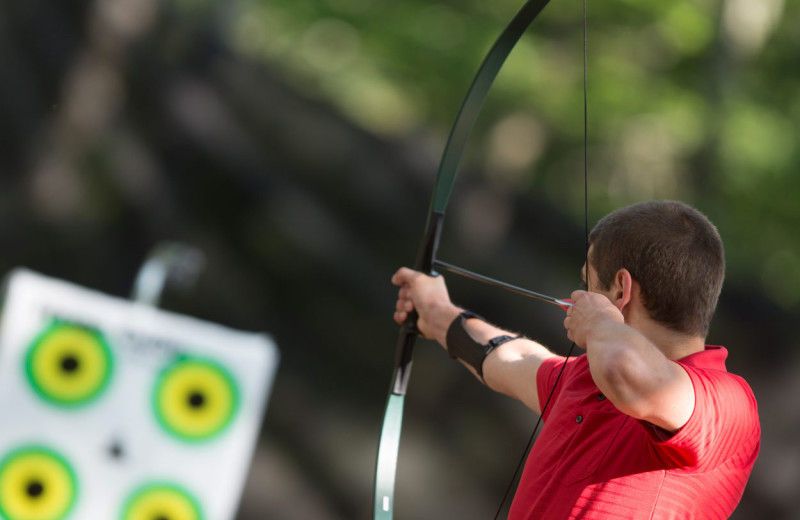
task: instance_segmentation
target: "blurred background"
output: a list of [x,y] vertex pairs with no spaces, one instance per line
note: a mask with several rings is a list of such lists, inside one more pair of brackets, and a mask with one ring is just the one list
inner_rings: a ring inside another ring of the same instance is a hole
[[[272,333],[282,352],[281,363],[238,517],[316,520],[370,518],[375,455],[398,331],[391,319],[395,292],[388,279],[398,266],[412,264],[423,228],[439,155],[465,92],[488,48],[522,3],[518,1],[241,0],[1,0],[0,22],[0,274],[20,265],[117,296],[129,296],[137,268],[160,240],[184,241],[206,253],[206,268],[190,293],[166,292],[163,307],[232,327]],[[800,519],[800,408],[794,403],[800,389],[800,290],[798,122],[800,118],[800,2],[793,0],[679,0],[668,2],[613,0],[589,5],[589,225],[614,208],[650,198],[676,198],[695,205],[717,224],[727,247],[728,276],[709,341],[729,348],[728,368],[749,380],[759,402],[763,432],[761,453],[735,519]],[[564,297],[578,285],[584,251],[582,4],[563,0],[546,7],[502,70],[474,131],[450,205],[440,258],[537,291]],[[434,345],[423,341],[417,347],[402,436],[396,496],[397,519],[492,518],[536,420],[520,405],[484,389]],[[568,349],[560,309],[468,281],[449,279],[452,299],[504,326],[541,340],[563,355]]]

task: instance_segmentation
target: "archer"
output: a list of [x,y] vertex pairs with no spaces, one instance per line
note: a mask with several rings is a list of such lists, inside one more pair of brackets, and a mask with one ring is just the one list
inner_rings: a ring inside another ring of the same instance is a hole
[[722,241],[714,225],[697,210],[677,201],[651,201],[616,210],[599,221],[589,236],[590,249],[582,273],[588,291],[575,291],[564,322],[568,337],[586,353],[574,358],[562,358],[533,340],[506,331],[451,303],[443,276],[432,277],[403,267],[391,279],[400,288],[393,320],[401,324],[416,310],[420,332],[443,346],[491,389],[519,400],[545,420],[541,433],[529,455],[510,510],[509,519],[727,519],[739,503],[760,447],[760,429],[755,398],[747,382],[725,369],[726,348],[704,344],[723,283],[725,265]]

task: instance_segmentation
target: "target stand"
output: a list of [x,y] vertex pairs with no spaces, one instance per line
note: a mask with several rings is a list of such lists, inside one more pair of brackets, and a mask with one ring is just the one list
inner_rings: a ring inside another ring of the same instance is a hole
[[0,326],[0,519],[9,520],[230,520],[234,518],[278,363],[278,350],[265,334],[243,332],[103,294],[24,270],[16,270],[7,277]]

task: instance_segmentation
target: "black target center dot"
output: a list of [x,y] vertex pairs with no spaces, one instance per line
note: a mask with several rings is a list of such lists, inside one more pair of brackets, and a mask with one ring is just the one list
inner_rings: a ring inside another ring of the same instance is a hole
[[62,370],[66,373],[73,373],[78,370],[80,365],[79,360],[75,356],[71,354],[67,354],[61,358],[61,363],[60,363]]
[[170,520],[170,519],[167,515],[161,514],[156,514],[158,515],[154,516],[152,520]]
[[35,499],[40,497],[44,492],[44,487],[42,483],[37,480],[32,480],[27,484],[26,488],[26,492],[28,496]]
[[194,391],[189,393],[188,398],[188,404],[193,408],[197,409],[202,408],[205,404],[207,399],[204,393],[198,391]]
[[124,458],[125,451],[124,447],[122,443],[118,441],[113,441],[108,449],[108,454],[111,458],[116,459],[120,459]]

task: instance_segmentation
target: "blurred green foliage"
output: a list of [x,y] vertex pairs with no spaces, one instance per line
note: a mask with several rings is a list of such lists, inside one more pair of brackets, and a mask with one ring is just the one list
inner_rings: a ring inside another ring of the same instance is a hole
[[[243,329],[270,331],[281,346],[281,367],[240,518],[363,518],[369,513],[375,450],[397,328],[390,318],[395,290],[387,281],[396,266],[413,258],[438,157],[467,88],[487,50],[524,0],[422,2],[375,0],[225,1],[202,0],[11,0],[0,4],[0,172],[0,262],[3,272],[20,265],[122,297],[142,257],[158,240],[181,240],[203,249],[210,265],[193,295],[168,297],[165,308]],[[729,367],[750,381],[759,400],[764,435],[761,455],[736,518],[795,518],[800,475],[796,459],[800,411],[793,404],[800,362],[795,324],[800,310],[800,248],[795,233],[797,181],[798,45],[800,0],[676,0],[669,2],[613,0],[588,4],[589,223],[616,206],[647,198],[681,198],[705,211],[719,227],[728,249],[729,275],[710,340],[730,347]],[[441,258],[540,291],[561,296],[577,285],[583,245],[583,4],[563,1],[549,4],[513,52],[496,83],[476,127],[450,207]],[[491,515],[532,426],[530,414],[478,385],[440,350],[419,346],[406,416],[397,497],[408,518],[459,518]],[[561,311],[467,281],[450,279],[457,302],[565,352]]]
[[[591,221],[617,206],[648,198],[679,198],[699,206],[718,225],[727,244],[730,276],[751,278],[788,309],[796,309],[800,301],[800,241],[794,232],[799,215],[795,198],[800,191],[797,144],[800,115],[800,72],[796,64],[800,42],[800,6],[796,0],[678,0],[670,2],[613,1],[588,3],[589,208]],[[521,2],[511,0],[439,2],[360,0],[305,0],[301,2],[247,1],[241,4],[234,21],[233,40],[241,52],[278,64],[295,87],[332,103],[353,120],[373,132],[400,139],[434,131],[434,142],[442,144],[479,62]],[[511,55],[499,77],[476,128],[466,165],[485,172],[490,182],[512,183],[514,189],[545,191],[555,203],[570,209],[576,222],[582,221],[583,89],[583,3],[554,1],[546,8]]]

